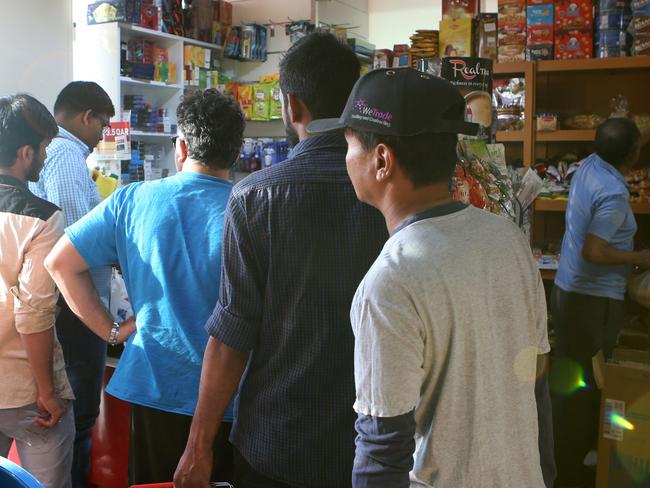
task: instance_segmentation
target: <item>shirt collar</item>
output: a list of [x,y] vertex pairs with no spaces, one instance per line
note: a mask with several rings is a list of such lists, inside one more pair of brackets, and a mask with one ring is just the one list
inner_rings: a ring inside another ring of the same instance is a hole
[[443,204],[434,206],[417,213],[407,219],[394,229],[391,235],[394,235],[406,227],[418,221],[431,218],[440,217],[455,213],[465,209],[468,205],[459,201],[453,201]]
[[627,187],[629,186],[624,176],[613,166],[607,162],[595,153],[589,158],[591,159],[593,158],[594,163],[602,169],[612,175]]
[[24,190],[28,190],[28,186],[27,183],[13,176],[9,175],[0,174],[0,184],[17,187]]
[[87,145],[77,137],[73,134],[65,129],[59,125],[59,132],[57,136],[61,138],[66,139],[76,144],[82,151],[86,158],[90,155],[91,151]]
[[347,144],[345,138],[342,133],[337,133],[333,134],[322,134],[309,137],[301,141],[290,151],[289,158],[293,158],[303,153],[328,147],[333,148],[346,148]]

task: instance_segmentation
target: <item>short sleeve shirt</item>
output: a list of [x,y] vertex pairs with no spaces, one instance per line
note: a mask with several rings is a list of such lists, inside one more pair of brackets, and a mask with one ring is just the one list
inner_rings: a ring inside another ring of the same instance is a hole
[[[108,393],[126,401],[175,413],[193,415],[197,400],[202,360],[208,337],[204,325],[217,301],[220,277],[223,222],[227,199],[233,187],[229,182],[203,174],[180,172],[174,176],[156,181],[131,184],[117,191],[85,217],[65,231],[68,237],[89,266],[119,264],[123,274],[127,291],[137,318],[137,332],[128,340],[117,369],[107,388]],[[230,412],[224,420],[233,420]]]
[[416,425],[414,467],[411,473],[411,486],[510,486],[543,487],[538,448],[537,413],[534,390],[537,355],[548,352],[546,304],[542,282],[528,244],[520,231],[510,221],[472,207],[451,214],[417,221],[393,234],[357,290],[351,310],[351,317],[355,340],[356,412],[377,417],[395,417],[415,410]]
[[594,153],[585,160],[572,179],[571,187],[566,215],[566,229],[562,244],[560,263],[555,283],[565,291],[620,300],[624,298],[627,278],[631,267],[624,265],[603,265],[587,262],[582,255],[584,244],[587,234],[592,234],[608,242],[608,244],[620,251],[632,251],[634,247],[634,236],[637,230],[636,220],[629,202],[630,196],[626,181],[619,171]]

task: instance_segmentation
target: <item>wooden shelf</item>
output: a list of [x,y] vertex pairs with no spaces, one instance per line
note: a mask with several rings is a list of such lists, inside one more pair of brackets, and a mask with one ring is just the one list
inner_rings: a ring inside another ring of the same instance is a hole
[[[566,211],[567,205],[567,200],[563,199],[553,199],[537,198],[534,204],[535,211],[558,212],[562,212]],[[631,203],[631,206],[634,213],[638,215],[650,215],[650,203]]]
[[617,57],[597,59],[564,60],[542,61],[537,61],[537,72],[555,72],[578,71],[605,70],[614,70],[637,69],[650,68],[650,56],[631,56],[629,57]]
[[496,142],[524,142],[525,135],[523,130],[521,131],[497,131],[496,136]]
[[592,142],[595,140],[595,130],[559,130],[555,131],[538,131],[536,134],[536,140],[540,142],[577,142],[581,141]]
[[493,63],[493,73],[496,75],[517,75],[524,74],[528,70],[532,68],[534,62],[516,62],[512,63]]
[[541,269],[539,270],[543,280],[549,281],[553,281],[555,279],[557,272],[557,270],[549,269]]
[[154,87],[157,88],[165,88],[173,90],[179,90],[182,88],[180,84],[169,84],[164,82],[149,80],[145,80],[135,79],[127,77],[120,77],[120,82],[129,85]]

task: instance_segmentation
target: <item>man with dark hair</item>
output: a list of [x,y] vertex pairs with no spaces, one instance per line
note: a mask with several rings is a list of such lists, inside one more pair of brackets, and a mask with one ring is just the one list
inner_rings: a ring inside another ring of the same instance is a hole
[[548,352],[544,288],[529,246],[520,230],[509,220],[452,200],[448,187],[456,162],[457,133],[476,134],[477,125],[464,122],[465,102],[458,89],[445,80],[407,68],[374,70],[358,81],[340,118],[313,122],[308,130],[320,132],[346,128],[347,168],[359,199],[381,210],[391,237],[359,286],[350,311],[355,338],[355,361],[357,428],[356,453],[352,479],[354,488],[434,486],[438,488],[489,486],[544,487],[540,464],[535,386],[537,356]]
[[[107,93],[95,82],[76,81],[68,84],[59,94],[54,106],[54,115],[60,130],[48,148],[48,157],[40,177],[35,183],[30,183],[30,189],[36,195],[56,205],[63,211],[65,226],[69,227],[100,203],[99,191],[90,176],[86,161],[89,154],[102,138],[103,128],[109,125],[109,120],[114,114],[114,107]],[[56,330],[65,358],[67,374],[75,394],[74,408],[76,432],[72,474],[73,487],[86,487],[90,469],[91,432],[98,414],[105,362],[106,343],[85,328],[72,312],[63,299],[59,299],[60,312],[57,317]],[[111,267],[98,267],[90,271],[93,282],[101,298],[108,304],[110,289]]]
[[[232,185],[228,180],[229,170],[239,153],[243,138],[244,120],[238,104],[214,90],[205,90],[185,97],[177,109],[178,135],[173,137],[178,174],[163,180],[131,184],[117,191],[88,215],[66,230],[66,235],[49,256],[46,264],[71,308],[97,336],[110,344],[125,326],[114,323],[88,279],[88,267],[113,264],[120,264],[137,322],[137,331],[126,345],[118,366],[107,388],[108,393],[132,404],[130,447],[130,484],[164,482],[172,479],[176,464],[183,451],[197,399],[202,357],[209,338],[204,326],[217,300],[220,268],[223,218]],[[219,475],[229,479],[232,461],[228,443],[229,426],[226,422],[220,431],[215,450],[221,462]],[[232,421],[231,409],[225,419]]]
[[210,447],[226,406],[246,367],[240,389],[231,439],[235,447],[236,487],[350,487],[354,448],[354,416],[353,339],[349,318],[349,308],[354,291],[387,237],[380,213],[357,201],[345,167],[345,141],[342,134],[310,136],[305,129],[316,113],[327,114],[340,112],[359,72],[359,63],[351,50],[332,36],[319,33],[301,38],[287,53],[280,66],[280,83],[284,92],[285,123],[300,139],[286,162],[255,173],[236,185],[230,198],[225,222],[223,270],[219,301],[206,325],[210,338],[204,360],[199,400],[186,450],[174,477],[176,487],[205,486],[212,466]]
[[60,345],[54,333],[55,311],[58,295],[53,282],[44,267],[44,259],[63,232],[63,216],[56,206],[35,196],[28,190],[27,181],[36,181],[46,159],[46,148],[58,130],[53,117],[40,102],[28,95],[20,94],[0,98],[0,385],[0,456],[6,457],[14,439],[23,466],[47,488],[69,488],[74,432],[74,421],[71,405],[74,395],[67,379]]
[[[572,179],[566,216],[566,229],[562,245],[560,263],[552,295],[552,314],[556,340],[556,356],[550,376],[553,398],[554,431],[559,485],[577,487],[588,485],[594,476],[584,465],[584,458],[589,451],[596,447],[600,396],[593,376],[592,357],[602,349],[606,359],[611,357],[623,319],[623,308],[627,277],[633,265],[650,269],[650,250],[634,251],[634,236],[637,230],[635,217],[630,206],[630,194],[624,175],[635,167],[639,159],[640,133],[634,122],[625,118],[614,118],[606,121],[596,130],[595,153],[584,160]],[[570,391],[561,385],[580,385],[584,385],[576,391]]]

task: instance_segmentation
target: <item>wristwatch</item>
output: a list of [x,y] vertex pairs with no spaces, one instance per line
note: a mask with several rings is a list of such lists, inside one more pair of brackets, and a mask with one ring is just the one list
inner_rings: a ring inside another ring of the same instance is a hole
[[120,328],[120,324],[116,322],[113,322],[113,326],[112,327],[107,341],[110,346],[116,346],[118,342],[118,337]]

